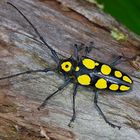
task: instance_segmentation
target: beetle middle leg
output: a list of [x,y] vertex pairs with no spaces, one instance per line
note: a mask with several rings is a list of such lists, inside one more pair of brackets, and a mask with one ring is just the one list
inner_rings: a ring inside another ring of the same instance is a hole
[[101,116],[102,116],[106,123],[108,123],[111,127],[115,128],[116,126],[119,130],[121,127],[121,126],[116,125],[108,121],[106,117],[102,111],[98,104],[98,92],[100,91],[95,91],[94,103]]

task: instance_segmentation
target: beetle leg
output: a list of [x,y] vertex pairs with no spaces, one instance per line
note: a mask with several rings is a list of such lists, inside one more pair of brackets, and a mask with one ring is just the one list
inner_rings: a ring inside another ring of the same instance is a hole
[[73,99],[73,114],[71,119],[68,125],[70,127],[71,127],[71,123],[73,123],[76,118],[75,104],[75,98],[77,93],[77,89],[78,85],[76,83],[74,86]]
[[77,52],[81,51],[84,45],[85,44],[82,43],[78,44],[74,44],[75,48],[74,53],[74,57],[76,60],[77,61],[78,61],[80,60],[79,53]]
[[74,44],[75,48],[74,55],[74,59],[75,57],[76,61],[79,61],[80,60],[79,51],[83,50],[82,57],[86,57],[88,53],[90,53],[93,47],[96,48],[94,46],[94,42],[90,42],[89,45],[86,45],[82,43],[78,44]]
[[97,109],[107,124],[108,123],[111,127],[115,128],[116,126],[119,130],[121,127],[121,126],[116,125],[108,121],[106,117],[99,106],[98,105],[98,91],[95,92],[94,102]]
[[110,66],[116,66],[120,61],[122,57],[123,56],[119,56],[115,58],[115,60],[114,58],[110,64]]
[[84,56],[88,56],[86,55],[91,52],[94,46],[94,42],[90,42],[90,44],[89,45],[85,47],[84,54]]
[[38,108],[38,110],[39,110],[44,107],[47,103],[48,100],[55,95],[55,94],[63,89],[65,88],[63,87],[66,87],[72,80],[73,79],[68,79],[64,84],[60,86],[57,90],[47,97],[43,102]]

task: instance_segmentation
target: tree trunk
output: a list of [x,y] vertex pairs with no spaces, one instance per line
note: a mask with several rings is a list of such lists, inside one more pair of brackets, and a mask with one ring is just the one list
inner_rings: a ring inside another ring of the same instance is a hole
[[[12,0],[11,2],[22,11],[39,31],[49,45],[58,53],[60,58],[67,58],[74,54],[74,43],[83,43],[87,45],[92,41],[95,47],[91,51],[88,56],[93,59],[109,64],[113,58],[122,55],[129,58],[116,66],[119,69],[130,75],[134,81],[133,90],[129,93],[122,96],[102,92],[99,97],[99,104],[101,107],[108,120],[123,127],[120,129],[110,127],[103,119],[96,109],[93,102],[94,92],[90,89],[79,87],[76,99],[76,113],[77,117],[72,129],[67,126],[72,115],[72,96],[73,88],[72,84],[50,100],[45,108],[39,111],[38,112],[37,108],[45,98],[56,90],[64,81],[63,77],[55,73],[40,73],[28,74],[0,81],[0,139],[5,140],[21,139],[32,140],[41,140],[45,139],[56,140],[109,140],[140,140],[140,92],[139,80],[140,76],[139,70],[140,68],[140,38],[115,20],[110,16],[104,13],[94,4],[89,3],[83,0],[31,0]],[[47,47],[41,42],[32,28],[20,14],[4,0],[0,2],[0,77],[7,76],[28,70],[32,70],[55,66],[57,66],[51,57],[51,53]]]

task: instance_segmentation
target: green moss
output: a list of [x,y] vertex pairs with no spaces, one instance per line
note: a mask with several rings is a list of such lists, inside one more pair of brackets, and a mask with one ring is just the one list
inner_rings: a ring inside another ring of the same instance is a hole
[[123,41],[127,40],[127,36],[125,35],[116,28],[113,28],[111,31],[111,36],[115,39],[119,41],[121,41],[119,40]]
[[96,4],[98,8],[103,9],[104,9],[104,5],[103,4],[99,4],[96,0],[85,0],[87,1],[91,3],[92,3]]

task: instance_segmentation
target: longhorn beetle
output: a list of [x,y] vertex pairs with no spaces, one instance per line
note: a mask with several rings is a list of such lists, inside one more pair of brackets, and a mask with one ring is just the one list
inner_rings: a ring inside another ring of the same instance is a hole
[[56,68],[47,68],[27,71],[4,77],[0,78],[0,80],[11,78],[21,75],[25,74],[29,74],[39,72],[44,72],[46,73],[50,71],[58,72],[60,74],[64,76],[65,80],[64,84],[59,87],[58,88],[55,92],[49,95],[38,108],[39,110],[44,107],[47,103],[48,100],[53,97],[56,93],[60,91],[70,83],[72,82],[74,86],[73,97],[73,114],[68,126],[71,126],[71,123],[75,121],[76,116],[75,105],[75,99],[77,92],[78,87],[81,86],[87,87],[91,87],[95,93],[94,100],[95,105],[97,109],[107,124],[108,123],[111,127],[115,128],[116,127],[120,129],[122,127],[109,122],[104,114],[98,104],[98,96],[99,92],[106,90],[108,90],[116,92],[122,92],[120,93],[130,90],[132,87],[133,82],[132,80],[128,75],[121,71],[115,68],[115,66],[122,57],[120,56],[118,57],[110,63],[110,65],[94,60],[86,56],[89,51],[90,53],[89,47],[85,47],[85,55],[81,57],[79,56],[78,51],[78,45],[75,45],[75,50],[74,57],[72,57],[65,59],[61,59],[59,58],[57,53],[51,46],[47,44],[43,37],[42,37],[38,31],[34,26],[28,19],[19,9],[9,2],[6,2],[10,5],[16,9],[31,26],[40,39],[48,48],[51,51],[52,55],[52,59],[56,62],[57,66]]

